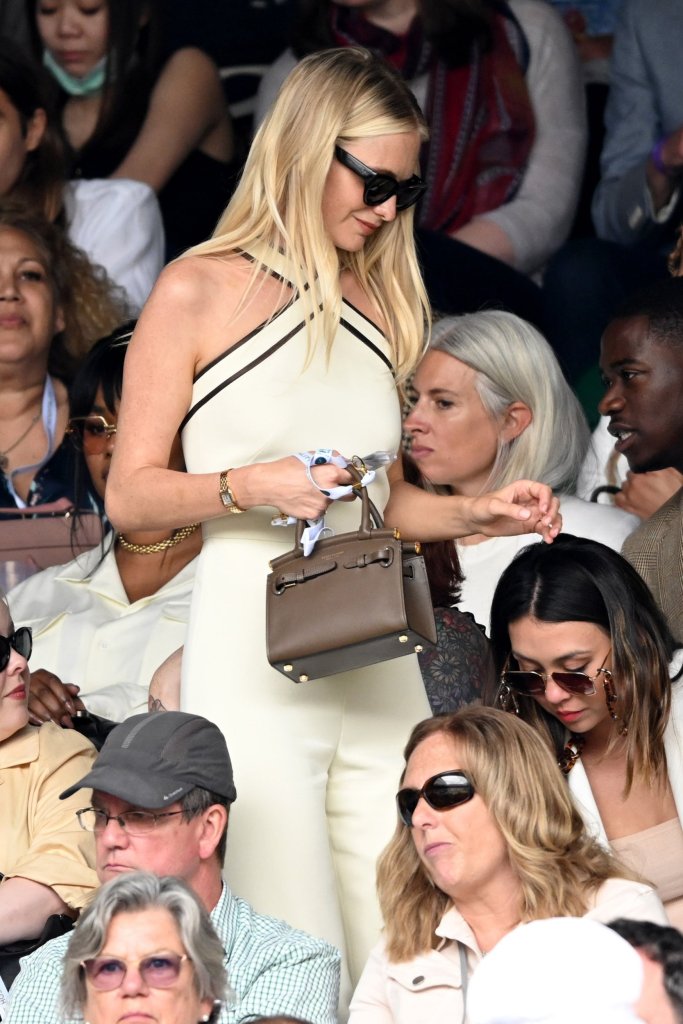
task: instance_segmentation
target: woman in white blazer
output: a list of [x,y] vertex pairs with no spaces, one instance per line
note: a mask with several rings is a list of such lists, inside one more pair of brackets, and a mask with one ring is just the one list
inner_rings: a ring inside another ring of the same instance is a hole
[[544,735],[553,748],[584,819],[597,837],[608,843],[632,868],[655,884],[673,924],[683,926],[683,688],[676,684],[683,659],[645,583],[620,555],[596,542],[564,535],[546,552],[535,546],[520,553],[501,576],[492,604],[491,635],[500,681],[499,692],[488,697],[521,716]]

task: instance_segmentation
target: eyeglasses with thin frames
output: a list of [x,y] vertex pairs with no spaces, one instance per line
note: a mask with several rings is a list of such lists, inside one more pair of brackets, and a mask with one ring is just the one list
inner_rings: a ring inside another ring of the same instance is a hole
[[[594,695],[596,691],[595,682],[601,674],[610,682],[612,678],[612,672],[604,666],[611,652],[611,647],[604,658],[601,665],[592,677],[583,672],[557,671],[545,674],[537,671],[508,670],[506,666],[501,674],[501,684],[510,690],[523,696],[545,696],[547,682],[550,678],[562,689],[571,694],[586,696]],[[508,664],[511,656],[509,656],[506,665]]]
[[78,810],[76,814],[81,828],[89,832],[102,833],[107,827],[109,822],[113,820],[128,834],[132,836],[138,836],[147,834],[153,831],[163,819],[185,813],[181,810],[169,812],[154,812],[138,810],[125,811],[117,815],[111,815],[99,808],[88,807]]
[[138,960],[132,960],[104,955],[81,961],[80,964],[93,987],[101,991],[110,991],[118,988],[122,985],[127,973],[129,964],[135,966],[144,984],[152,988],[160,989],[171,987],[178,979],[183,962],[189,961],[189,957],[185,954],[162,951],[148,955]]
[[69,421],[65,432],[77,449],[81,450],[88,454],[101,454],[106,450],[111,438],[117,434],[117,425],[108,423],[106,419],[100,415],[93,414],[88,416],[78,417],[72,417]]

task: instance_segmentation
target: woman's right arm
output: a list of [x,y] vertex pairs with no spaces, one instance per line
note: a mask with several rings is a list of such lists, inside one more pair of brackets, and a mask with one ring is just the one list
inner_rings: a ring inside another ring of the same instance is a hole
[[[107,515],[120,531],[143,529],[172,529],[227,514],[219,495],[220,472],[231,468],[227,451],[225,463],[214,473],[191,474],[168,469],[170,446],[190,405],[193,379],[199,366],[247,332],[244,328],[250,315],[252,328],[258,322],[249,302],[237,312],[248,278],[246,269],[224,260],[196,257],[178,261],[164,270],[141,316],[126,356],[123,391],[117,430],[118,437],[106,491]],[[273,462],[233,468],[229,485],[243,510],[264,504],[302,518],[318,518],[329,502],[307,479],[305,468],[293,455]],[[330,465],[316,468],[315,477],[324,488],[350,482],[345,471]]]

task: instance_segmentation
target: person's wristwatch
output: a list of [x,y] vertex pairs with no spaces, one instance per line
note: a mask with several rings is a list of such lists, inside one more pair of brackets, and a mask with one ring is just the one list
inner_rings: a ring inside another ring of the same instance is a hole
[[229,478],[232,468],[221,472],[219,480],[219,495],[222,503],[227,512],[234,514],[241,514],[247,510],[240,507],[230,487]]

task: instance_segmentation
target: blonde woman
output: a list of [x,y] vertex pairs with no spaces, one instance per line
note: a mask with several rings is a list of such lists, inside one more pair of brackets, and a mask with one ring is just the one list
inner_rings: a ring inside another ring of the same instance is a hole
[[399,818],[394,836],[378,863],[378,893],[385,923],[384,937],[370,957],[352,1001],[350,1024],[414,1024],[429,1020],[465,1021],[467,980],[479,961],[508,933],[524,922],[558,916],[585,916],[605,923],[619,916],[665,923],[664,909],[651,886],[638,881],[613,855],[588,835],[547,746],[531,727],[500,710],[472,706],[456,713],[426,720],[414,728],[405,750],[405,766],[397,798]]
[[[429,711],[415,658],[296,686],[270,669],[265,655],[264,584],[269,560],[292,546],[292,532],[271,527],[274,511],[314,521],[331,504],[323,491],[350,482],[348,472],[331,463],[307,469],[293,454],[325,446],[347,456],[398,450],[401,424],[394,376],[408,373],[419,356],[427,310],[412,239],[412,212],[423,187],[415,172],[425,125],[412,96],[394,72],[362,50],[348,49],[316,54],[295,68],[255,140],[238,189],[211,239],[166,270],[141,317],[127,356],[116,451],[107,490],[107,511],[118,529],[168,529],[201,520],[205,531],[183,663],[182,707],[221,722],[243,787],[227,862],[234,889],[257,906],[348,949],[352,973],[357,973],[379,928],[374,895],[374,861],[391,828],[386,806],[395,768],[396,738]],[[550,538],[557,530],[549,490],[524,484],[501,497],[532,502],[528,509],[492,497],[454,507],[455,533],[470,530],[475,522],[515,530],[539,526]],[[327,524],[340,533],[358,526],[356,506],[337,501],[330,510]],[[180,428],[188,475],[167,469],[173,434]],[[383,470],[372,486],[373,499],[384,508],[390,486]]]

